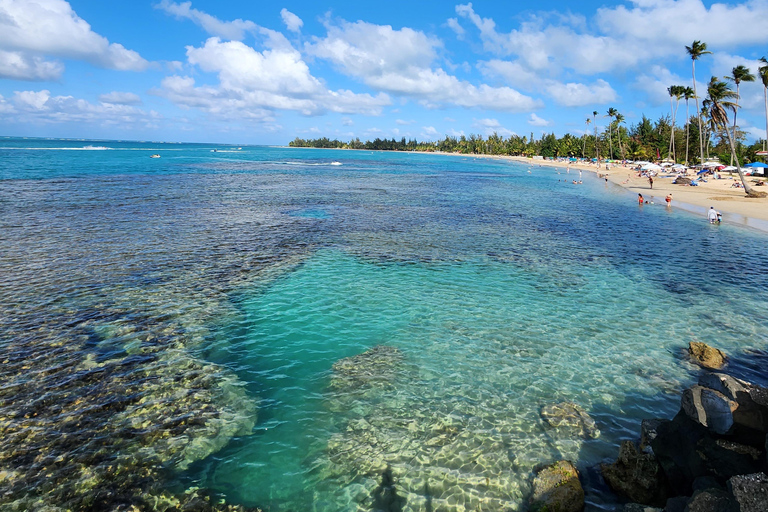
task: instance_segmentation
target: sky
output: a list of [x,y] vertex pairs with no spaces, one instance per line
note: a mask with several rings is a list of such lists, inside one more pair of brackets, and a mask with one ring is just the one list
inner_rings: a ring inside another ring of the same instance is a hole
[[[697,88],[701,97],[711,76],[728,77],[734,65],[746,65],[756,75],[760,57],[768,55],[768,0],[722,3],[693,0],[637,0],[628,2],[500,1],[452,2],[441,0],[367,2],[343,0],[224,1],[124,0],[0,0],[0,136],[22,136],[283,145],[297,137],[371,140],[375,138],[438,140],[446,136],[477,135],[583,134],[595,110],[599,129],[608,126],[607,109],[616,107],[630,125],[670,113],[669,85],[692,86],[692,62],[684,47],[703,40],[711,52],[696,62]],[[765,136],[764,86],[759,80],[740,85],[739,125],[751,141]],[[685,102],[679,103],[678,125],[685,119]]]

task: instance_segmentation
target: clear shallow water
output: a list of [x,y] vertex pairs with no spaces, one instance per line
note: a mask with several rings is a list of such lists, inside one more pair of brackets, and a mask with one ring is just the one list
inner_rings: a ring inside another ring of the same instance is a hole
[[[58,365],[79,370],[91,362],[125,361],[126,355],[161,354],[144,368],[163,382],[176,382],[190,359],[215,376],[214,387],[197,391],[232,428],[218,427],[199,436],[210,449],[177,451],[149,443],[160,459],[171,460],[179,484],[206,486],[231,501],[273,510],[369,510],[383,500],[382,473],[391,474],[403,510],[522,509],[534,465],[560,458],[573,459],[583,471],[616,454],[619,440],[637,437],[641,418],[673,415],[679,406],[679,391],[697,376],[682,354],[689,341],[704,341],[733,354],[767,347],[765,234],[726,225],[712,227],[699,217],[651,204],[638,209],[631,196],[586,174],[583,185],[573,186],[558,170],[462,157],[217,146],[82,142],[109,150],[38,149],[72,147],[74,142],[0,140],[0,275],[2,344],[9,352],[34,356],[34,370],[53,375],[49,382],[63,397],[83,390],[68,385]],[[541,417],[542,406],[570,400],[594,417],[600,435],[549,426]],[[336,363],[382,345],[397,348],[373,359],[378,377],[362,382],[344,380]],[[28,368],[5,367],[3,381],[20,397],[35,390]],[[591,507],[611,510],[610,498],[590,490]],[[51,413],[34,427],[55,430],[62,419]],[[2,401],[4,418],[18,413],[19,399]],[[219,381],[240,391],[213,392]],[[96,417],[95,423],[112,421],[111,413]],[[194,398],[185,413],[197,414]]]

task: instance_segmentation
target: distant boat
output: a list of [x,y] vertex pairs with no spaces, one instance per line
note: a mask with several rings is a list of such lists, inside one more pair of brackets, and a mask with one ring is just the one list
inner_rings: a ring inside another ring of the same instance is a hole
[[160,158],[160,155],[158,154],[154,154],[150,155],[150,158]]

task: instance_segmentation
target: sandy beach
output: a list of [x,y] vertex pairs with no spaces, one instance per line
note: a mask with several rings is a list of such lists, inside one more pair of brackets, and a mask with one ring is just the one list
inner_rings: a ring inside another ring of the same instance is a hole
[[[675,178],[665,177],[666,173],[662,172],[654,178],[652,190],[647,178],[637,176],[637,172],[628,167],[611,164],[611,168],[606,172],[603,163],[599,169],[594,165],[587,164],[537,160],[521,157],[501,157],[536,166],[557,167],[579,169],[608,176],[609,182],[625,188],[633,192],[642,194],[646,200],[663,205],[667,194],[673,194],[672,207],[686,210],[695,213],[700,213],[704,219],[707,209],[713,207],[723,214],[723,221],[732,224],[740,224],[768,232],[768,198],[747,198],[742,188],[732,188],[733,183],[741,183],[737,173],[722,173],[719,181],[711,178],[697,186],[676,185],[672,183]],[[768,191],[768,186],[756,188]],[[635,201],[635,196],[627,199]],[[749,181],[756,178],[746,177]]]

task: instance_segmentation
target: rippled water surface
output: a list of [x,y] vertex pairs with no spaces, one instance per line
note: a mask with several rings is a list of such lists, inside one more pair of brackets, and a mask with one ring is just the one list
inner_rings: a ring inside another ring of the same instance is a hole
[[[731,354],[768,348],[766,234],[726,225],[714,226],[686,212],[651,204],[638,208],[632,196],[585,173],[583,185],[572,185],[564,171],[494,160],[449,156],[169,144],[0,139],[0,345],[4,353],[0,394],[0,430],[7,443],[0,450],[0,505],[85,507],[110,504],[113,495],[132,501],[136,487],[156,496],[197,485],[232,503],[272,510],[524,510],[533,467],[563,457],[574,461],[586,476],[597,463],[615,456],[620,439],[637,438],[642,417],[670,417],[679,407],[679,391],[697,377],[683,353],[689,341],[705,341]],[[594,423],[554,426],[546,420],[548,407],[565,402],[589,415]],[[614,501],[598,487],[587,489],[591,508],[612,510]]]

